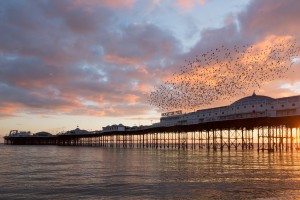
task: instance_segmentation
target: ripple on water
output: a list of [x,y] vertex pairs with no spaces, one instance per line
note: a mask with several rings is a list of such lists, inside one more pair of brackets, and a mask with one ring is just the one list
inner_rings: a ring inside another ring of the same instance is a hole
[[1,199],[128,199],[240,199],[295,199],[300,198],[300,156],[295,152],[266,154],[255,151],[238,152],[208,152],[204,150],[171,150],[149,149],[120,149],[80,147],[36,146],[10,146],[0,145],[0,189]]

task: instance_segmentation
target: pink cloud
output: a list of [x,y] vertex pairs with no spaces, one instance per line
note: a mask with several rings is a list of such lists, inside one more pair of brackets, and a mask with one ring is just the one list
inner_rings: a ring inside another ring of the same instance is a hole
[[125,96],[124,97],[125,102],[131,103],[135,103],[139,102],[140,98],[139,96],[131,94],[128,94]]
[[4,119],[14,117],[18,116],[17,115],[16,113],[20,110],[24,109],[23,107],[18,104],[5,102],[3,103],[4,102],[0,103],[0,108],[1,110],[0,115],[0,119]]
[[202,4],[201,5],[205,4],[207,0],[177,0],[176,3],[177,6],[182,9],[186,11],[190,11],[194,9],[192,8],[198,4]]
[[131,58],[127,57],[123,57],[111,54],[106,54],[104,57],[104,59],[108,62],[110,62],[122,65],[122,64],[131,65],[136,65],[140,63],[142,61]]
[[120,8],[124,7],[128,8],[134,5],[134,3],[138,0],[99,0],[101,1],[97,0],[75,0],[73,5],[84,6],[89,10],[91,11],[95,6],[105,7],[114,8]]

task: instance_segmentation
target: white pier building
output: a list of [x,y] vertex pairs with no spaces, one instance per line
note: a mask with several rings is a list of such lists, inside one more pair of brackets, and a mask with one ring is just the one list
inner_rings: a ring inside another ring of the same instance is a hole
[[240,119],[254,118],[265,117],[274,117],[295,116],[300,115],[300,96],[295,96],[280,98],[275,99],[267,96],[260,95],[256,95],[254,91],[253,95],[246,97],[236,101],[230,105],[226,106],[200,110],[194,112],[183,114],[180,112],[163,113],[159,123],[154,124],[152,125],[156,127],[167,126],[184,125],[204,123],[209,122],[216,121],[220,121]]

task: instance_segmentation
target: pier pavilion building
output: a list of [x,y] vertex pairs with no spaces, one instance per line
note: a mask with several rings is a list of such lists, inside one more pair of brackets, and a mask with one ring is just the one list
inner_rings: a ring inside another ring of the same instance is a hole
[[245,97],[236,101],[230,105],[221,107],[212,108],[208,109],[198,110],[194,112],[183,114],[169,114],[164,113],[160,119],[160,123],[153,124],[153,126],[158,127],[164,127],[180,125],[187,125],[219,121],[232,120],[253,118],[268,117],[276,117],[295,116],[300,115],[300,96],[295,96],[280,98],[274,98],[266,96],[260,95],[256,95],[255,92],[250,96]]

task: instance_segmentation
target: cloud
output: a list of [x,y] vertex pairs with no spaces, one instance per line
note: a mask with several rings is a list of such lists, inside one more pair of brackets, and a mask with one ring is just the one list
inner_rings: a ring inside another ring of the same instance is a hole
[[300,14],[297,9],[300,5],[300,2],[296,0],[289,0],[285,1],[275,0],[276,1],[271,0],[261,1],[257,0],[252,2],[251,3],[246,12],[242,12],[238,17],[241,28],[242,34],[248,37],[264,37],[267,35],[285,35],[289,34],[298,37],[300,30],[298,25],[298,21]]
[[46,1],[28,2],[8,1],[12,3],[2,3],[3,9],[2,19],[0,22],[0,28],[3,32],[0,38],[1,45],[0,50],[3,53],[21,57],[35,57],[40,59],[48,64],[58,65],[63,66],[72,62],[77,61],[79,57],[88,60],[97,60],[95,49],[99,49],[101,42],[106,35],[106,31],[109,27],[110,21],[113,14],[100,8],[94,13],[85,12],[82,8],[72,9],[68,9],[67,1]]
[[176,4],[177,6],[185,11],[191,11],[194,7],[195,6],[198,4],[202,5],[206,3],[206,0],[176,0]]
[[180,46],[178,41],[173,37],[171,33],[166,30],[163,30],[157,26],[152,24],[132,24],[123,28],[121,34],[111,35],[110,42],[106,50],[119,57],[126,58],[130,58],[139,59],[142,61],[149,61],[158,59],[162,57],[170,57],[176,54],[180,51]]
[[[145,92],[152,84],[154,80],[159,79],[154,72],[159,72],[163,64],[156,61],[170,59],[180,51],[179,43],[169,32],[151,24],[131,24],[127,26],[119,27],[117,31],[111,27],[111,21],[115,16],[114,11],[106,9],[99,5],[95,6],[92,12],[85,7],[91,6],[97,1],[75,1],[58,1],[26,2],[14,1],[10,3],[2,3],[3,8],[2,19],[0,23],[0,28],[3,32],[0,38],[2,44],[0,48],[0,98],[3,106],[8,105],[17,105],[18,109],[12,110],[10,115],[2,109],[1,116],[10,117],[15,112],[27,113],[43,115],[59,113],[81,115],[110,116],[133,115],[140,113],[146,113],[149,109],[145,104]],[[132,5],[135,1],[115,1],[111,3],[105,1],[102,5],[112,7],[120,5],[127,6]],[[99,105],[90,105],[85,102],[95,102]],[[109,103],[109,107],[105,106]]]
[[[135,20],[136,15],[128,16],[130,11],[135,11],[136,6],[140,6],[140,2],[135,0],[119,1],[85,1],[81,0],[41,1],[24,1],[13,0],[0,2],[0,100],[0,118],[14,117],[26,113],[41,115],[54,114],[105,116],[130,116],[145,115],[153,109],[146,104],[146,94],[149,89],[160,84],[161,80],[168,79],[183,64],[185,59],[191,59],[201,52],[209,50],[221,45],[247,44],[252,45],[260,44],[269,36],[279,37],[288,35],[299,37],[300,32],[297,20],[300,16],[297,11],[298,1],[256,1],[252,1],[246,9],[234,18],[230,15],[223,27],[207,29],[198,33],[200,40],[186,54],[182,50],[183,45],[173,32],[149,20]],[[193,11],[193,7],[204,4],[208,1],[185,0],[177,0],[176,5],[185,11]],[[295,72],[290,79],[285,78],[267,87],[278,87],[283,82],[299,82]],[[161,1],[152,1],[153,6],[160,8],[166,4]],[[275,90],[269,94],[277,95]],[[279,89],[286,92],[287,88]],[[294,71],[299,71],[296,65]]]
[[1,102],[0,105],[1,112],[0,113],[0,120],[2,119],[13,118],[11,117],[16,117],[18,116],[17,112],[20,110],[22,110],[22,107],[20,105],[16,104],[13,102],[9,103],[11,102]]
[[88,0],[90,1],[82,0],[75,0],[73,3],[74,5],[79,6],[84,6],[90,10],[92,10],[95,6],[104,7],[115,8],[126,7],[124,8],[132,7],[137,0],[100,0],[102,1],[96,0]]

